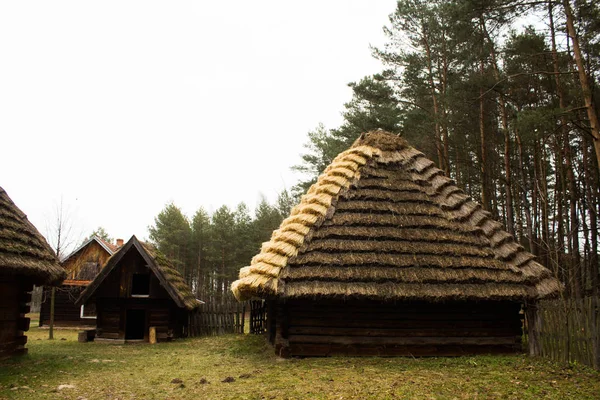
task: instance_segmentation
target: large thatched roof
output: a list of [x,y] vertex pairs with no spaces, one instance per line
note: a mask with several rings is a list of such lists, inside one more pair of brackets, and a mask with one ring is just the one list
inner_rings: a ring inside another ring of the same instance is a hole
[[26,216],[12,201],[4,189],[0,187],[0,275],[21,275],[29,278],[37,285],[58,285],[65,279],[66,273],[60,265],[54,253],[46,241],[36,228],[29,221]]
[[263,244],[262,251],[253,258],[249,267],[242,268],[239,279],[233,283],[232,290],[238,299],[274,296],[289,298],[329,296],[340,297],[362,297],[394,300],[407,299],[440,301],[454,299],[470,299],[519,300],[540,298],[559,292],[560,283],[527,252],[478,204],[473,201],[423,155],[398,136],[379,131],[362,135],[350,149],[340,154],[319,178],[268,242]]
[[82,293],[76,303],[81,304],[87,302],[92,295],[105,279],[118,264],[125,254],[131,251],[138,251],[150,269],[157,277],[162,285],[177,305],[179,307],[192,310],[198,307],[201,303],[197,300],[179,272],[175,269],[170,261],[152,245],[147,243],[141,242],[133,235],[132,238],[124,245],[108,260],[106,265]]

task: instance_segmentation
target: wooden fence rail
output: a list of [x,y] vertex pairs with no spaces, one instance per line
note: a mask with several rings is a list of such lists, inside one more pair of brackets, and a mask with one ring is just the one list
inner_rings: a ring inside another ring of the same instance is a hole
[[231,299],[225,298],[223,299],[207,299],[205,304],[202,304],[198,310],[190,316],[189,333],[190,337],[210,335],[218,335],[230,333],[244,333],[246,304]]
[[591,296],[578,299],[561,299],[540,301],[536,306],[536,312],[530,315],[535,315],[535,321],[529,321],[529,340],[535,343],[532,349],[533,354],[547,357],[560,362],[576,362],[600,369],[600,301],[598,297]]

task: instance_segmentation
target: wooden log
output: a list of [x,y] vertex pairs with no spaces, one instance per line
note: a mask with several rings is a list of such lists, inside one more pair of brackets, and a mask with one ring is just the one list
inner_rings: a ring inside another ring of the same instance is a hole
[[292,335],[319,335],[342,336],[392,337],[483,337],[506,336],[521,336],[520,328],[503,327],[496,329],[481,329],[477,330],[473,329],[461,329],[460,327],[446,328],[435,327],[429,328],[414,327],[405,329],[393,329],[361,327],[357,328],[333,327],[302,327],[291,326],[288,332]]
[[17,330],[24,331],[28,331],[30,326],[30,318],[25,317],[21,317],[17,319]]
[[497,337],[376,337],[354,336],[324,336],[310,335],[289,335],[289,343],[312,343],[331,344],[354,345],[446,345],[512,345],[516,343],[520,343],[520,336]]
[[152,326],[149,329],[149,343],[152,344],[156,344],[157,342],[157,338],[156,327]]
[[351,356],[396,356],[417,357],[460,356],[482,354],[507,354],[514,353],[516,349],[513,345],[505,346],[427,346],[423,345],[413,346],[355,346],[331,344],[295,344],[291,343],[289,348],[290,356],[332,356],[336,355]]
[[78,342],[83,343],[88,342],[88,335],[87,331],[83,330],[85,331],[79,331],[78,334]]

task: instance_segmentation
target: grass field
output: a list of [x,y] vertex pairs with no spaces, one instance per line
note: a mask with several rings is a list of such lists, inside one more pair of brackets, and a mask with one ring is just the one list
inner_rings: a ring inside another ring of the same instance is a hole
[[590,399],[600,399],[600,373],[580,366],[561,367],[553,363],[520,355],[447,358],[336,358],[278,359],[262,337],[235,335],[189,339],[154,345],[142,344],[120,345],[77,342],[77,332],[73,330],[56,330],[54,342],[47,340],[48,331],[34,327],[29,331],[28,356],[0,361],[0,399],[303,399]]

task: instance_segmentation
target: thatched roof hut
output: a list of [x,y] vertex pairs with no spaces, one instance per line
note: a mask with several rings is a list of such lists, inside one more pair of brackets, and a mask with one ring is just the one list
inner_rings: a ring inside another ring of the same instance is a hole
[[22,334],[29,329],[29,319],[24,316],[29,311],[30,293],[33,289],[33,285],[58,285],[65,279],[66,273],[60,265],[54,253],[44,238],[29,221],[26,216],[13,202],[4,189],[0,187],[0,302],[7,311],[0,314],[0,357],[18,353],[25,353],[26,336]]
[[464,305],[467,309],[473,302],[496,304],[520,304],[557,293],[560,288],[559,282],[506,232],[480,205],[473,201],[422,154],[396,135],[378,131],[362,135],[350,149],[340,154],[325,171],[275,232],[249,266],[240,270],[240,277],[231,287],[238,299],[262,298],[278,304],[290,304],[301,308],[310,302],[327,300],[334,303],[389,304],[400,302]]
[[0,188],[0,273],[4,276],[18,276],[26,277],[37,285],[45,284],[52,285],[60,284],[66,277],[65,271],[59,264],[53,251],[44,238],[28,219],[26,215],[14,204],[4,189]]
[[[97,236],[93,235],[60,262],[67,273],[67,278],[55,292],[54,301],[54,326],[96,326],[96,314],[93,307],[76,306],[75,302],[87,285],[95,278],[111,256],[116,252],[119,246],[109,242]],[[51,315],[51,295],[49,287],[45,287],[43,292],[40,312],[39,325],[49,324]]]
[[201,303],[193,294],[181,275],[173,266],[171,262],[151,244],[145,243],[133,237],[109,259],[106,265],[82,293],[76,304],[96,303],[97,316],[97,337],[105,339],[132,340],[139,339],[148,340],[148,329],[152,326],[156,327],[159,339],[184,336],[188,323],[188,313],[199,307]]

